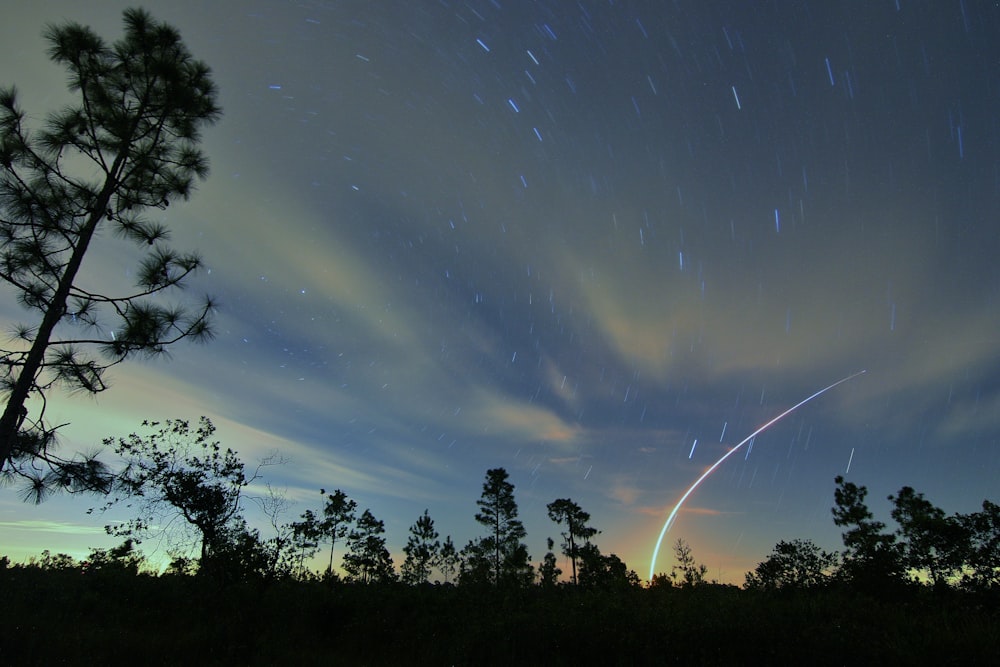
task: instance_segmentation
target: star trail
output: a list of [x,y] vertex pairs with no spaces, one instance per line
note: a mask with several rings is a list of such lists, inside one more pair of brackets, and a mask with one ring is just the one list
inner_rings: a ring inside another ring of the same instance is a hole
[[[441,533],[462,544],[479,532],[472,515],[486,469],[508,469],[536,563],[559,528],[546,519],[545,504],[567,496],[591,513],[599,545],[645,575],[657,533],[684,490],[742,437],[827,382],[865,368],[868,372],[758,435],[741,456],[725,460],[674,518],[670,535],[684,538],[715,579],[738,582],[780,539],[809,538],[828,549],[841,546],[830,516],[836,474],[870,487],[873,511],[887,517],[886,496],[909,484],[950,513],[973,511],[996,494],[1000,466],[1000,124],[1000,9],[994,3],[879,0],[865,3],[528,1],[406,2],[182,2],[147,2],[150,13],[178,28],[192,53],[212,68],[224,114],[203,141],[213,171],[189,201],[159,213],[180,249],[199,251],[207,266],[190,288],[219,298],[218,337],[206,346],[177,346],[170,359],[115,367],[110,390],[96,397],[54,395],[50,409],[66,450],[92,450],[107,436],[128,434],[144,419],[212,417],[221,440],[250,462],[277,449],[289,462],[266,473],[291,501],[288,520],[320,502],[318,488],[340,488],[386,523],[389,546],[398,556],[410,525],[427,507]],[[43,0],[8,9],[0,31],[1,84],[18,86],[22,106],[36,119],[66,101],[65,73],[45,59],[45,24],[74,19],[116,40],[125,3]],[[63,496],[34,508],[8,491],[0,497],[0,540],[13,559],[48,549],[78,554],[108,543],[101,518],[83,514],[94,500]],[[108,281],[131,279],[115,239],[102,239],[83,269]],[[0,294],[0,318],[7,326],[22,316],[11,292]]]

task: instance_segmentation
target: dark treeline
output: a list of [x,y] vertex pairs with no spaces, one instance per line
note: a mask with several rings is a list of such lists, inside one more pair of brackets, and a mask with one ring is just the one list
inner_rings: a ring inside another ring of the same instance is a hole
[[[320,490],[323,505],[305,511],[294,521],[281,520],[286,502],[274,493],[265,498],[247,497],[246,490],[274,460],[264,460],[250,473],[234,451],[213,440],[215,428],[204,416],[196,427],[183,420],[143,423],[147,433],[104,441],[124,461],[101,511],[122,505],[136,514],[129,521],[107,525],[108,532],[126,539],[118,551],[95,553],[99,562],[113,552],[131,559],[135,546],[152,533],[175,550],[167,573],[196,574],[221,581],[341,579],[335,565],[338,547],[346,583],[385,584],[398,580],[411,585],[435,583],[500,587],[557,586],[562,581],[577,587],[637,587],[641,580],[616,554],[603,554],[593,540],[601,532],[590,524],[591,516],[569,497],[553,500],[546,508],[562,539],[559,548],[572,568],[563,578],[550,537],[548,552],[536,568],[524,542],[526,535],[508,473],[503,467],[487,470],[474,516],[483,533],[459,549],[448,535],[443,540],[427,508],[410,527],[401,567],[397,571],[386,544],[384,523],[341,490]],[[761,591],[803,589],[837,585],[876,594],[887,594],[915,586],[990,594],[1000,589],[1000,506],[986,500],[979,512],[949,515],[908,486],[889,496],[894,530],[876,518],[864,502],[869,490],[837,476],[832,512],[834,523],[843,529],[843,552],[826,552],[806,538],[779,542],[770,555],[746,576],[746,589]],[[704,585],[707,568],[695,561],[689,546],[680,539],[674,547],[676,562],[669,575],[658,574],[649,585]],[[247,501],[256,500],[270,520],[271,535],[265,537],[243,517]],[[159,527],[165,524],[188,528],[165,537]],[[318,555],[326,566],[317,572],[312,566]]]
[[202,576],[127,574],[112,567],[81,573],[78,568],[46,569],[41,564],[0,569],[5,604],[0,607],[0,620],[17,635],[4,649],[4,664],[48,664],[85,662],[91,664],[335,664],[394,665],[605,664],[610,665],[717,664],[906,664],[963,665],[990,664],[1000,647],[995,595],[919,587],[880,597],[845,586],[766,592],[712,584],[615,588],[517,586],[368,584],[285,579],[265,584],[246,582],[221,586]]
[[[600,552],[589,514],[570,498],[557,499],[547,505],[569,572],[560,571],[553,538],[537,566],[528,553],[512,485],[504,468],[488,469],[474,513],[482,534],[459,549],[448,535],[443,542],[428,509],[414,519],[398,570],[386,547],[384,523],[341,491],[321,491],[322,504],[284,523],[280,497],[256,498],[271,521],[269,536],[248,525],[243,513],[248,485],[261,478],[266,462],[249,472],[235,453],[211,439],[215,428],[204,418],[195,429],[185,421],[146,424],[150,433],[107,442],[126,462],[104,508],[125,505],[137,514],[132,520],[107,526],[125,541],[112,549],[94,549],[84,561],[46,552],[22,565],[0,559],[1,622],[18,630],[18,640],[4,649],[9,664],[42,664],[80,659],[105,662],[269,664],[335,660],[342,664],[797,664],[984,664],[1000,650],[1000,510],[987,500],[979,513],[947,515],[908,486],[891,496],[893,528],[876,519],[865,503],[867,488],[836,478],[831,516],[843,531],[843,552],[826,552],[806,538],[783,541],[750,573],[742,588],[710,581],[686,541],[675,542],[673,568],[644,585],[618,556]],[[172,545],[171,564],[162,572],[153,571],[137,547],[152,534]],[[164,536],[161,525],[183,525],[188,529]]]
[[[250,471],[234,451],[214,440],[215,426],[204,416],[196,426],[182,420],[143,423],[144,432],[104,442],[124,463],[110,484],[106,503],[90,512],[123,509],[135,515],[126,521],[107,524],[107,533],[126,540],[114,550],[96,550],[79,567],[83,570],[114,566],[137,571],[146,567],[137,546],[153,537],[159,546],[166,545],[170,561],[164,573],[197,576],[220,584],[290,580],[339,582],[372,585],[399,582],[413,586],[427,583],[504,588],[560,585],[561,575],[551,538],[549,552],[536,568],[524,540],[526,536],[508,473],[504,468],[488,469],[474,516],[483,533],[459,548],[448,534],[443,541],[427,508],[410,526],[402,562],[398,570],[387,547],[384,522],[341,490],[320,490],[322,505],[307,509],[292,522],[282,519],[287,502],[272,491],[266,498],[247,495],[248,486],[262,479],[265,467],[281,462],[269,458]],[[639,586],[639,577],[615,554],[603,554],[592,539],[601,532],[589,525],[590,515],[571,499],[562,498],[547,505],[548,515],[561,532],[561,552],[571,564],[570,584],[584,587]],[[249,501],[258,504],[271,523],[264,533],[249,524],[243,513]],[[65,557],[48,557],[48,561],[67,565]]]

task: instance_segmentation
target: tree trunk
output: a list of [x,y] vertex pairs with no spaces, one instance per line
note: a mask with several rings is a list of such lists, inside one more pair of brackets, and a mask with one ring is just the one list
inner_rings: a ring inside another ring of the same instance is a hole
[[99,223],[108,209],[111,198],[118,184],[117,176],[127,157],[127,152],[123,151],[117,157],[106,177],[105,183],[95,202],[86,225],[82,228],[76,244],[55,292],[42,320],[16,382],[9,395],[0,423],[0,472],[4,469],[11,457],[17,437],[24,406],[33,388],[50,342],[53,331],[64,314],[69,294],[91,240]]
[[574,586],[578,585],[577,574],[577,551],[572,530],[572,526],[570,524],[569,533],[569,538],[572,569],[572,578]]

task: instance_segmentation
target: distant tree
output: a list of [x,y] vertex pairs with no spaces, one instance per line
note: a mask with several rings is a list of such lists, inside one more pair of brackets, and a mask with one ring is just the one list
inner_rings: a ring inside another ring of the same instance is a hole
[[910,583],[920,584],[929,580],[935,587],[958,586],[965,589],[981,591],[1000,587],[1000,506],[984,499],[982,512],[948,515],[911,487],[903,486],[896,495],[887,496],[893,505],[891,515],[898,527],[894,533],[887,533],[885,524],[876,520],[864,502],[868,489],[846,482],[839,475],[836,479],[834,522],[847,529],[843,535],[846,551],[838,574],[844,579],[862,588],[877,592],[897,587],[908,579]]
[[291,560],[287,558],[282,541],[279,537],[264,539],[258,529],[250,527],[241,515],[226,524],[218,536],[212,550],[210,560],[200,562],[199,572],[224,583],[245,582],[263,582],[284,578],[292,574]]
[[495,552],[492,541],[487,538],[481,538],[477,540],[470,540],[460,553],[459,582],[464,585],[480,585],[506,587],[523,587],[531,585],[534,579],[534,573],[526,545],[520,542],[516,542],[502,552],[500,567],[500,579],[496,577],[495,560]]
[[903,486],[897,495],[887,497],[894,505],[891,515],[899,526],[897,533],[904,567],[911,572],[927,575],[936,586],[943,586],[960,578],[969,552],[971,535],[967,525],[957,516],[950,517],[909,486]]
[[551,538],[547,538],[547,553],[543,556],[543,561],[539,568],[540,585],[544,588],[551,588],[555,587],[562,572],[558,566],[556,556],[552,551],[554,547],[554,542]]
[[181,553],[170,553],[171,559],[167,567],[164,572],[164,575],[171,576],[193,576],[197,573],[198,567],[198,563],[196,559]]
[[480,539],[470,548],[463,549],[469,560],[469,570],[478,572],[483,569],[481,561],[485,559],[489,563],[488,578],[493,585],[512,584],[519,585],[530,584],[534,576],[526,576],[532,573],[527,547],[520,541],[527,535],[518,517],[518,509],[514,496],[514,485],[508,481],[508,473],[503,467],[487,470],[481,498],[477,502],[480,511],[475,515],[476,520],[488,529],[488,534]]
[[705,583],[705,576],[708,570],[707,566],[697,563],[694,558],[689,544],[679,537],[674,546],[674,552],[677,562],[672,568],[670,575],[675,584],[689,587]]
[[636,587],[640,586],[640,577],[631,569],[615,554],[602,554],[597,546],[589,541],[579,546],[578,555],[580,561],[579,578],[579,586],[591,588],[618,589]]
[[323,518],[319,525],[319,536],[329,541],[330,545],[330,553],[327,571],[328,575],[333,575],[334,548],[337,540],[346,537],[350,528],[350,524],[355,521],[355,512],[357,508],[357,503],[351,499],[342,491],[338,489],[331,494],[326,494],[325,489],[321,489],[320,493],[327,496],[323,511]]
[[482,537],[475,540],[471,540],[459,551],[459,583],[464,586],[481,586],[494,584],[494,568],[493,551]]
[[[124,11],[125,37],[109,47],[93,30],[74,23],[47,28],[48,57],[69,70],[69,89],[78,94],[78,101],[49,115],[42,130],[30,131],[13,88],[0,89],[0,278],[17,293],[19,303],[40,318],[35,324],[16,324],[9,349],[0,350],[0,388],[6,400],[0,421],[0,472],[27,480],[26,498],[38,502],[52,489],[106,491],[109,477],[94,455],[69,461],[53,453],[55,429],[46,422],[47,391],[56,385],[94,394],[107,388],[103,371],[133,356],[159,356],[171,344],[183,339],[206,340],[211,336],[210,318],[214,305],[208,297],[190,309],[164,301],[165,294],[175,291],[202,263],[196,254],[180,254],[167,247],[168,229],[143,215],[148,208],[166,208],[173,199],[189,197],[196,180],[207,176],[207,160],[198,147],[201,128],[221,116],[208,66],[192,58],[176,29],[154,20],[142,9]],[[136,288],[128,294],[110,294],[111,283],[93,283],[94,273],[81,272],[85,254],[105,236],[117,235],[146,250],[136,272]],[[98,348],[102,356],[85,354],[86,348]]]
[[409,529],[410,533],[407,543],[403,549],[406,556],[401,568],[401,578],[404,583],[415,585],[427,582],[432,569],[438,562],[441,545],[438,540],[439,534],[435,529],[433,520],[426,510]]
[[442,544],[439,552],[437,566],[446,584],[451,583],[451,580],[458,570],[460,560],[458,552],[450,535],[448,535]]
[[523,542],[519,542],[506,552],[502,565],[502,573],[501,585],[519,588],[531,586],[535,579],[535,573],[527,547]]
[[291,523],[292,547],[295,553],[296,567],[297,574],[301,577],[306,575],[305,561],[315,556],[319,547],[319,540],[321,536],[320,520],[311,509],[307,509],[301,516],[301,520]]
[[641,580],[638,574],[633,570],[628,568],[627,564],[618,556],[613,553],[604,556],[604,567],[606,580],[610,585],[619,587],[624,586],[632,588],[637,588],[641,586]]
[[349,533],[347,544],[348,551],[343,558],[344,569],[348,574],[348,580],[364,584],[392,582],[395,578],[392,560],[385,543],[384,532],[384,522],[376,519],[367,508],[358,519],[354,530]]
[[[302,576],[299,548],[295,534],[295,522],[284,522],[283,517],[291,504],[283,493],[273,488],[270,483],[264,483],[265,493],[247,498],[255,503],[270,525],[269,537],[263,537],[258,529],[247,530],[260,544],[260,552],[265,558],[265,568],[262,573],[264,578],[270,580],[291,577],[297,573]],[[284,459],[278,459],[276,454],[270,458],[274,463],[284,463]]]
[[745,588],[756,590],[801,589],[821,586],[829,581],[839,562],[838,554],[824,551],[810,540],[795,539],[790,541],[779,541],[769,556],[756,567],[754,571],[746,574]]
[[846,482],[842,476],[836,476],[835,505],[832,510],[835,524],[846,529],[842,536],[845,549],[839,574],[855,584],[867,589],[880,589],[901,581],[904,571],[901,551],[894,535],[885,531],[885,524],[874,519],[873,515],[864,502],[867,492],[866,487]]
[[665,573],[656,573],[647,584],[647,587],[653,589],[660,589],[673,588],[674,583],[670,576]]
[[968,531],[969,543],[966,563],[967,569],[962,578],[962,587],[982,591],[1000,589],[1000,506],[985,499],[982,505],[982,511],[963,516],[959,519]]
[[63,553],[52,554],[48,549],[42,551],[39,557],[30,556],[27,566],[49,571],[66,571],[79,569],[80,565],[73,557],[67,554]]
[[88,557],[81,565],[81,569],[86,573],[106,572],[112,572],[131,575],[136,575],[145,564],[146,560],[142,553],[136,549],[134,540],[127,539],[119,545],[108,549],[92,548]]
[[259,477],[261,467],[270,464],[266,459],[251,476],[246,473],[244,464],[233,449],[222,450],[220,443],[213,439],[215,427],[207,417],[202,416],[196,429],[185,420],[167,420],[163,423],[144,421],[142,426],[152,431],[144,435],[133,433],[126,438],[108,438],[103,442],[124,460],[125,467],[117,476],[114,489],[117,494],[103,507],[104,511],[122,503],[133,503],[138,516],[122,524],[108,525],[109,534],[138,540],[151,532],[157,532],[159,523],[171,524],[170,517],[178,517],[196,531],[200,554],[200,572],[209,572],[213,556],[230,548],[231,529],[241,521],[242,503],[245,489]]
[[525,544],[518,541],[502,551],[498,579],[495,561],[495,552],[490,539],[481,538],[469,542],[460,553],[460,563],[459,580],[461,584],[483,585],[496,587],[513,588],[530,586],[534,580],[534,570],[530,562],[530,557]]
[[547,505],[548,515],[550,519],[558,524],[565,525],[567,529],[562,534],[563,539],[562,553],[570,559],[572,566],[572,584],[577,585],[577,561],[580,547],[588,543],[591,538],[599,533],[599,531],[587,525],[591,515],[581,509],[579,505],[570,499],[557,499]]

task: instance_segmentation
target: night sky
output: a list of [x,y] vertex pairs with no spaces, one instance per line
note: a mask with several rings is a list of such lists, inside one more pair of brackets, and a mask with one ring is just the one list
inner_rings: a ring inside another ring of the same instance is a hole
[[[487,468],[508,469],[536,564],[560,529],[546,518],[545,504],[569,496],[591,513],[601,551],[616,553],[645,578],[657,534],[680,495],[711,464],[760,425],[823,387],[861,370],[868,371],[807,404],[730,457],[692,495],[667,536],[657,571],[670,571],[669,545],[682,536],[713,578],[736,583],[782,539],[810,538],[828,549],[842,546],[830,512],[836,474],[869,487],[871,509],[889,522],[887,495],[909,484],[949,513],[975,511],[985,498],[1000,499],[1000,12],[995,2],[884,0],[840,2],[424,0],[317,2],[171,2],[146,2],[153,16],[178,28],[192,53],[212,67],[225,116],[204,137],[213,172],[190,200],[160,213],[179,249],[201,251],[208,267],[189,288],[218,297],[217,339],[207,345],[176,345],[169,360],[131,362],[111,370],[112,389],[95,398],[53,394],[49,415],[62,429],[63,451],[93,450],[103,437],[135,431],[143,419],[212,417],[220,440],[250,463],[276,449],[289,461],[265,475],[293,501],[286,520],[322,504],[318,488],[341,489],[386,522],[388,543],[398,566],[409,527],[425,509],[459,546],[483,533],[473,518]],[[7,8],[0,29],[0,84],[17,84],[24,109],[37,118],[66,101],[65,72],[45,59],[46,23],[77,19],[111,41],[120,37],[122,2],[37,1]],[[15,560],[48,549],[84,556],[88,547],[114,544],[101,530],[107,518],[83,513],[100,499],[62,496],[35,508],[5,489],[0,497],[0,545]],[[134,265],[115,239],[103,237],[84,265],[92,279],[128,282]],[[0,294],[0,317],[6,324],[23,317],[7,289]]]

